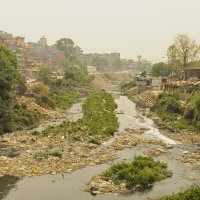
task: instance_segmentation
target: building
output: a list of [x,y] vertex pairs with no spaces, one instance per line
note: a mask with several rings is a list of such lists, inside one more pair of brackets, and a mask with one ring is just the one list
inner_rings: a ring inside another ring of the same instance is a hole
[[93,65],[93,62],[94,58],[98,57],[101,58],[105,58],[108,63],[108,66],[113,66],[113,63],[119,60],[120,62],[120,53],[101,54],[95,53],[93,54],[81,54],[80,57],[81,61],[85,63],[86,65],[91,66]]
[[44,47],[47,46],[47,38],[43,36],[43,38],[42,36],[38,42],[38,44],[39,44]]
[[93,74],[97,72],[97,70],[95,66],[87,66],[87,70],[88,74]]
[[16,47],[20,48],[24,48],[25,46],[25,38],[20,36],[19,36],[15,38],[15,43]]
[[148,86],[149,88],[151,84],[151,80],[150,75],[145,72],[140,72],[142,73],[138,73],[136,79],[136,86],[137,90],[136,88],[136,93],[139,94],[147,90],[148,88]]
[[193,67],[189,68],[186,68],[184,71],[184,80],[187,81],[191,81],[200,80],[200,67]]

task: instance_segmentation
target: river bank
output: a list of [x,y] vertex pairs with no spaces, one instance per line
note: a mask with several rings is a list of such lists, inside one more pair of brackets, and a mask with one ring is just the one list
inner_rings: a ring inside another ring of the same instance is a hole
[[[155,156],[157,159],[165,161],[169,164],[169,168],[173,171],[173,177],[155,184],[152,190],[144,192],[137,192],[130,196],[131,199],[147,199],[147,197],[155,197],[174,192],[178,192],[181,188],[186,187],[194,183],[199,183],[199,178],[195,179],[200,175],[198,170],[191,170],[191,166],[189,164],[181,162],[181,158],[185,155],[184,151],[194,151],[194,147],[180,144],[176,144],[176,141],[172,141],[167,138],[163,138],[162,136],[154,126],[151,120],[147,118],[137,111],[135,103],[131,102],[127,97],[115,94],[115,101],[119,107],[116,111],[120,126],[118,131],[115,136],[104,142],[100,145],[89,144],[82,141],[77,141],[73,144],[69,144],[65,137],[52,138],[48,136],[42,143],[39,139],[36,143],[48,146],[48,143],[55,145],[51,150],[55,150],[57,146],[64,150],[64,155],[62,158],[51,156],[47,159],[45,165],[38,164],[44,162],[39,159],[36,164],[39,168],[32,173],[31,169],[26,175],[20,172],[19,176],[38,176],[31,178],[24,178],[18,182],[14,183],[13,189],[10,190],[5,188],[5,194],[4,199],[18,199],[19,197],[23,199],[37,199],[39,200],[52,199],[52,200],[56,198],[60,200],[68,198],[77,200],[81,198],[86,200],[94,198],[89,194],[78,190],[85,187],[83,186],[94,176],[106,169],[113,163],[127,160],[131,160],[138,155],[146,155]],[[127,196],[112,196],[105,194],[96,196],[97,199],[127,199]],[[27,140],[26,142],[19,140],[15,140],[14,144],[25,146],[33,140]],[[13,165],[17,163],[23,165],[24,161],[23,159],[20,163],[20,156],[13,158],[8,158],[16,160],[16,163],[12,163]],[[51,169],[47,172],[52,175],[41,176],[39,178],[38,175],[45,174],[44,168],[46,168]],[[174,148],[168,149],[168,144],[169,144]],[[36,136],[31,136],[31,139],[35,139]],[[98,165],[102,163],[107,163],[103,165]],[[34,192],[29,189],[34,188]],[[105,193],[107,191],[101,191],[101,193]],[[20,169],[18,164],[16,168]],[[20,171],[24,171],[23,167]],[[45,184],[45,188],[41,186]],[[54,176],[57,173],[62,173]],[[119,113],[120,110],[124,112]],[[27,153],[23,155],[26,157]],[[86,166],[91,165],[93,166],[86,167]],[[26,164],[31,165],[31,163]],[[40,148],[41,146],[36,147]]]

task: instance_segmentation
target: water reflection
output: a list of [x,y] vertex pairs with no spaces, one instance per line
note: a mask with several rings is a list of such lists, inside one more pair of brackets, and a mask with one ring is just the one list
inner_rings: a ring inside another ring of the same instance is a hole
[[3,176],[1,177],[0,178],[0,200],[6,197],[11,189],[15,188],[16,187],[16,183],[21,179],[19,177],[7,176]]

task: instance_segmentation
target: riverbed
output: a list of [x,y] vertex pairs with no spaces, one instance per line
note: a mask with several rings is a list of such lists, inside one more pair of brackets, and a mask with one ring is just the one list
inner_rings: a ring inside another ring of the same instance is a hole
[[[172,177],[156,183],[153,188],[144,192],[139,192],[129,195],[108,194],[98,195],[95,197],[90,195],[90,193],[83,192],[81,189],[92,177],[100,173],[109,167],[112,163],[94,166],[89,166],[80,170],[68,174],[46,175],[21,179],[12,177],[0,177],[0,199],[11,200],[23,199],[26,200],[64,200],[68,199],[73,200],[88,200],[92,199],[107,200],[127,200],[131,199],[136,200],[140,199],[145,200],[149,197],[156,197],[177,192],[186,187],[194,183],[200,184],[200,170],[191,170],[190,165],[182,163],[180,160],[184,151],[195,151],[194,147],[191,145],[183,145],[162,135],[156,127],[151,119],[149,119],[137,111],[136,105],[125,96],[115,95],[115,101],[118,106],[116,112],[121,114],[117,114],[120,125],[119,130],[114,137],[102,144],[102,148],[108,148],[112,141],[128,128],[133,129],[145,128],[149,130],[137,137],[148,139],[160,140],[166,144],[170,144],[173,148],[169,150],[169,154],[165,154],[155,159],[166,161],[173,173]],[[118,162],[124,160],[128,161],[134,158],[134,156],[141,155],[147,150],[157,146],[159,144],[151,144],[147,145],[143,144],[138,144],[137,146],[119,151],[116,152],[119,158],[113,162]]]

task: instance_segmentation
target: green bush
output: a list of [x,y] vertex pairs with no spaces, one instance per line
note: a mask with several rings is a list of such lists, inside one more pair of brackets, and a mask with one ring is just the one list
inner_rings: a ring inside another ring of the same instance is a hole
[[130,89],[136,86],[136,81],[134,80],[129,82],[127,83],[128,82],[123,83],[125,82],[121,83],[120,87],[121,91],[122,92],[126,92]]
[[112,166],[107,170],[102,175],[105,180],[111,180],[115,182],[115,184],[125,183],[127,188],[130,189],[134,189],[137,185],[140,189],[144,189],[148,187],[153,183],[156,181],[159,181],[171,176],[172,176],[172,172],[167,169],[167,164],[159,161],[155,161],[151,158],[147,157],[138,156],[130,163],[126,163],[124,162],[115,164]]
[[86,141],[97,144],[99,144],[101,139],[109,137],[109,136],[114,134],[114,133],[117,129],[119,125],[117,118],[114,111],[115,110],[117,106],[114,101],[112,95],[104,91],[99,91],[101,92],[96,92],[90,95],[86,100],[82,107],[83,109],[83,118],[75,122],[65,122],[58,126],[53,127],[49,127],[40,133],[44,136],[48,136],[51,133],[58,134],[62,134],[65,132],[69,133],[70,137],[73,141],[76,140],[86,139]]
[[16,104],[12,112],[12,121],[14,126],[14,130],[17,130],[22,129],[26,127],[32,127],[37,126],[42,119],[46,117],[46,115],[41,113],[36,109],[31,109],[33,110],[27,109],[27,108],[26,104],[20,104],[22,105]]
[[96,92],[89,96],[86,101],[83,105],[83,115],[84,113],[83,119],[88,129],[90,135],[100,135],[106,137],[107,137],[114,134],[118,127],[119,126],[117,118],[114,112],[117,106],[114,101],[112,95],[104,91],[99,91],[101,92]]
[[41,151],[35,154],[35,158],[38,159],[46,159],[51,156],[52,157],[56,157],[61,158],[62,157],[62,153],[60,151],[56,151],[44,150],[45,151]]
[[158,112],[163,112],[176,113],[178,114],[182,112],[181,104],[180,103],[177,98],[177,96],[175,96],[172,94],[165,93],[161,93],[158,97],[155,104],[154,105],[152,109],[157,111]]
[[177,194],[170,195],[163,197],[159,198],[159,200],[200,200],[200,186],[196,185],[192,185],[191,187],[187,189],[183,192],[181,192]]

